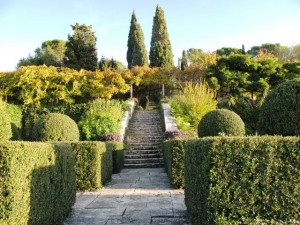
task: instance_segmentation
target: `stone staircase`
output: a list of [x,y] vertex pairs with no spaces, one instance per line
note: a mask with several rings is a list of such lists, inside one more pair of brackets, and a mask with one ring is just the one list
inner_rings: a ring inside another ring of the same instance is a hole
[[127,148],[125,154],[124,168],[146,168],[163,167],[163,160],[161,147],[161,143],[163,140],[163,131],[161,121],[161,117],[160,113],[158,109],[152,109],[150,110],[137,110],[134,114],[129,125],[126,137]]

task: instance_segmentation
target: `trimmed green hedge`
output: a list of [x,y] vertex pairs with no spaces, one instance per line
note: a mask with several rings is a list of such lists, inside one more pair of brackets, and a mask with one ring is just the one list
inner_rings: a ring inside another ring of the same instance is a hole
[[167,141],[163,142],[163,152],[165,169],[169,177],[170,181],[171,184],[176,188],[184,188],[184,156],[185,150],[183,144],[187,141],[179,140],[170,140],[172,141]]
[[34,143],[24,142],[0,142],[0,225],[40,225],[59,224],[68,216],[75,201],[75,174],[74,167],[75,161],[73,151],[70,145],[66,144]]
[[124,144],[121,142],[105,142],[106,144],[106,148],[110,150],[108,151],[112,151],[113,169],[113,173],[117,173],[120,172],[123,167],[124,163]]
[[112,151],[110,148],[106,148],[106,144],[102,142],[77,142],[72,144],[74,151],[76,160],[76,164],[75,168],[76,172],[76,178],[77,190],[87,190],[85,191],[93,190],[97,190],[101,188],[107,182],[111,179],[113,167],[112,166]]
[[300,220],[300,139],[296,137],[280,137],[263,136],[259,137],[226,137],[204,138],[197,140],[188,141],[185,145],[186,150],[185,159],[185,201],[192,224],[200,225],[215,224],[221,225],[230,224],[236,224],[240,225],[249,224],[299,224]]

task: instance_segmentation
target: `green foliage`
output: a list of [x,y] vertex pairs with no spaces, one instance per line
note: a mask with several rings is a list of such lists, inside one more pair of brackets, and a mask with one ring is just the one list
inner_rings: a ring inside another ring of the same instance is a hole
[[174,188],[184,188],[185,184],[184,183],[184,160],[185,150],[183,146],[186,141],[180,140],[173,140],[171,141],[167,141],[163,142],[163,152],[165,169],[169,177],[170,181],[170,182]]
[[74,120],[73,120],[69,117],[63,114],[55,113],[49,113],[43,117],[38,120],[34,125],[32,133],[33,137],[34,140],[39,141],[79,141],[79,130]]
[[121,122],[123,118],[124,112],[122,105],[119,101],[115,100],[108,100],[98,99],[91,103],[89,108],[84,114],[78,125],[80,129],[82,136],[82,140],[99,140],[103,138],[106,134],[113,133],[118,133],[121,128]]
[[223,48],[217,50],[217,55],[220,56],[230,56],[232,54],[243,54],[243,50],[241,49],[227,47],[223,47]]
[[299,164],[300,156],[300,140],[296,137],[276,137],[265,136],[261,137],[225,137],[205,138],[189,141],[184,145],[185,149],[184,173],[185,179],[185,201],[191,222],[198,225],[217,224],[221,225],[230,224],[244,225],[265,224],[286,224],[299,224],[300,220],[299,208],[300,190],[299,176],[294,175],[300,173],[300,168]]
[[121,142],[105,142],[106,144],[106,148],[113,153],[112,154],[113,172],[114,173],[119,173],[123,167],[125,154],[124,153],[124,144]]
[[182,94],[177,95],[169,99],[171,107],[171,114],[175,117],[178,127],[183,130],[188,130],[192,129],[192,130],[196,131],[199,120],[208,112],[216,108],[217,102],[214,98],[215,94],[213,90],[208,86],[206,82],[202,82],[201,84],[186,83],[182,88]]
[[99,142],[79,142],[75,143],[72,143],[74,150],[76,162],[75,168],[76,174],[76,180],[77,190],[82,190],[87,191],[100,189],[105,183],[111,179],[112,172],[113,168],[112,155],[112,149],[106,147],[105,143]]
[[49,40],[42,43],[41,47],[36,49],[35,52],[34,56],[30,55],[26,58],[21,59],[16,67],[35,65],[59,66],[62,66],[63,60],[65,54],[66,46],[66,42],[63,40],[54,39],[56,40]]
[[0,185],[1,189],[0,200],[0,224],[11,225],[39,225],[60,224],[69,214],[75,201],[76,194],[74,165],[75,165],[74,155],[71,146],[66,144],[35,143],[23,142],[0,142]]
[[173,56],[171,44],[169,37],[168,31],[163,9],[161,7],[157,6],[154,18],[153,19],[152,35],[151,39],[150,54],[149,53],[150,65],[152,67],[156,67],[169,68],[173,67]]
[[289,135],[300,135],[300,80],[294,80],[292,81],[287,81],[279,85],[272,90],[267,96],[261,108],[260,116],[259,121],[259,128],[262,133],[271,134],[276,134],[288,136]]
[[182,71],[186,69],[188,65],[188,63],[187,54],[185,50],[184,49],[182,53],[181,64],[181,69]]
[[73,35],[68,35],[68,40],[66,44],[66,49],[64,61],[65,66],[78,70],[84,69],[86,70],[95,71],[97,67],[98,62],[96,44],[97,39],[94,32],[92,30],[92,25],[88,26],[84,24],[82,25],[76,23],[75,25],[71,25],[73,31]]
[[12,136],[12,132],[11,119],[9,115],[6,111],[6,104],[0,101],[0,108],[1,112],[0,117],[0,141],[2,141],[9,140]]
[[102,56],[99,62],[99,69],[102,71],[111,70],[118,71],[122,71],[126,70],[126,68],[123,63],[116,60],[112,58],[110,59],[106,58],[103,56]]
[[198,137],[213,136],[225,135],[228,136],[241,136],[245,135],[245,126],[243,121],[240,117],[239,115],[232,111],[225,109],[217,109],[207,113],[204,117],[200,120],[198,128]]
[[18,105],[11,104],[7,104],[6,108],[6,112],[9,117],[10,117],[11,121],[12,136],[12,140],[22,140],[22,107]]
[[128,48],[127,53],[127,57],[128,67],[129,69],[135,66],[148,66],[148,60],[147,53],[144,41],[144,35],[141,27],[137,20],[135,13],[134,11],[132,14],[129,33],[128,38],[127,46]]
[[246,92],[250,92],[252,99],[255,97],[263,97],[267,91],[271,88],[284,80],[284,72],[281,65],[278,61],[278,59],[270,56],[265,58],[251,58],[250,55],[236,54],[232,54],[228,56],[219,57],[216,64],[209,67],[206,77],[214,87],[218,87],[219,88],[218,92],[219,96],[229,95],[238,96]]

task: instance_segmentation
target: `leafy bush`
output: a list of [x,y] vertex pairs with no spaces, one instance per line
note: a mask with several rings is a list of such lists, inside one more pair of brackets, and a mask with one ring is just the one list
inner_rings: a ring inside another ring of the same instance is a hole
[[104,141],[107,141],[120,142],[122,137],[121,136],[120,134],[116,133],[112,133],[110,134],[106,134],[104,137]]
[[267,96],[262,106],[260,114],[259,123],[260,132],[265,134],[269,134],[273,135],[276,134],[288,136],[289,135],[300,135],[300,80],[293,80],[291,81],[287,81],[279,85],[272,90]]
[[192,129],[196,131],[199,120],[208,112],[212,110],[216,109],[217,103],[215,99],[215,95],[214,91],[210,88],[206,82],[202,82],[201,84],[186,83],[182,89],[182,94],[177,95],[169,99],[171,107],[171,113],[175,118],[179,129],[184,130],[188,130]]
[[184,131],[178,130],[174,130],[172,131],[165,131],[164,133],[164,137],[166,140],[175,139],[183,139],[188,137],[188,134]]
[[225,109],[218,109],[210,112],[205,115],[199,123],[198,130],[198,137],[211,136],[225,135],[232,136],[241,136],[245,134],[245,127],[244,123],[241,118],[237,114],[232,111]]
[[299,176],[294,174],[300,174],[300,139],[297,137],[279,137],[263,136],[261,137],[217,137],[203,138],[186,142],[184,146],[185,150],[184,168],[185,184],[185,201],[192,224],[202,225],[213,224],[221,225],[232,224],[242,225],[267,224],[285,225],[290,224],[299,224],[300,220],[299,206],[300,192],[300,187]]
[[184,158],[185,150],[183,146],[183,144],[187,141],[179,140],[173,140],[171,141],[167,141],[163,142],[163,152],[165,168],[170,180],[170,183],[176,188],[184,188],[185,184],[184,183]]
[[111,150],[108,151],[112,151],[113,169],[113,173],[119,173],[123,167],[124,161],[124,146],[122,142],[114,142],[108,141],[110,142],[106,142],[106,148]]
[[71,211],[71,207],[75,202],[76,193],[75,182],[75,174],[74,167],[75,163],[73,151],[70,145],[66,144],[34,143],[24,142],[0,142],[0,185],[1,189],[0,200],[0,224],[11,225],[30,225],[53,224],[60,224],[68,215]]
[[79,139],[79,131],[76,123],[69,117],[65,115],[57,113],[50,113],[45,116],[37,121],[33,128],[33,136],[34,140],[39,141],[78,141]]
[[6,113],[6,105],[0,101],[0,108],[1,112],[0,117],[0,141],[9,140],[12,136],[12,132],[10,116]]
[[118,133],[121,128],[121,122],[123,118],[124,113],[122,105],[119,101],[115,100],[110,100],[98,99],[90,104],[89,108],[84,114],[78,125],[81,131],[83,141],[84,140],[98,140],[103,139],[106,134],[113,133]]
[[77,190],[83,190],[87,191],[100,189],[105,183],[111,179],[112,172],[113,168],[112,163],[112,153],[110,148],[106,148],[105,143],[101,142],[78,142],[76,143],[72,143],[74,150],[76,162],[75,166],[76,174],[76,182]]

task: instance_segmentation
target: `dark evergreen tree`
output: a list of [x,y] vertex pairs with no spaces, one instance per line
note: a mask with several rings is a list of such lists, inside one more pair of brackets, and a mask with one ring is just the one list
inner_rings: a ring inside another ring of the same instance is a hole
[[96,44],[96,38],[95,34],[92,30],[92,26],[80,25],[77,23],[71,26],[74,32],[72,36],[68,34],[68,40],[66,44],[67,50],[66,48],[65,56],[64,60],[65,66],[78,70],[83,69],[94,71],[97,67],[98,62]]
[[241,54],[246,54],[245,47],[243,43],[242,46]]
[[173,67],[173,55],[171,45],[171,43],[169,39],[169,34],[168,34],[166,21],[164,15],[164,11],[158,6],[157,6],[155,15],[153,19],[152,36],[151,40],[150,55],[149,53],[150,65],[152,67],[159,67],[168,68]]
[[181,69],[182,71],[186,69],[188,65],[188,61],[186,52],[184,49],[182,53],[181,64]]
[[147,53],[144,41],[144,35],[142,29],[140,25],[137,21],[137,19],[134,11],[133,11],[131,20],[130,29],[129,33],[127,46],[128,46],[127,54],[127,58],[128,66],[129,69],[134,66],[148,66],[148,60]]

